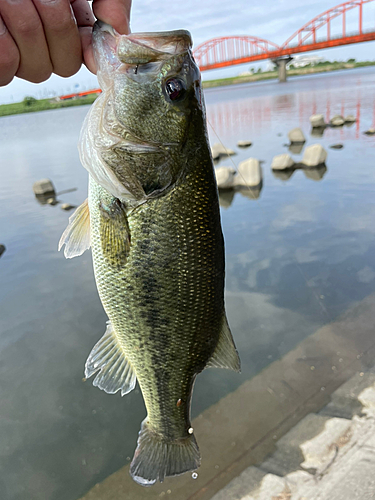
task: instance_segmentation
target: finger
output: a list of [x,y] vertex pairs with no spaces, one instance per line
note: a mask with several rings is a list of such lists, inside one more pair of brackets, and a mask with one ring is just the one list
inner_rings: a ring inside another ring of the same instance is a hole
[[18,49],[13,39],[9,33],[1,17],[0,18],[0,86],[4,86],[11,82],[15,75],[18,69],[19,65],[20,57]]
[[96,18],[112,26],[115,30],[121,34],[128,34],[130,31],[130,18],[131,0],[93,0],[93,10]]
[[0,4],[0,14],[18,48],[20,56],[19,66],[15,76],[37,83],[48,79],[52,72],[52,66],[42,24],[34,5],[31,0],[2,0]]
[[69,0],[32,0],[38,13],[44,29],[44,32],[48,47],[53,72],[62,77],[69,77],[76,73],[79,69],[82,63],[82,54],[80,38],[76,22],[73,15]]
[[73,10],[74,14],[78,27],[92,27],[95,21],[95,18],[89,5],[87,0],[70,0],[71,6]]
[[81,38],[81,42],[82,46],[84,63],[91,72],[95,74],[97,73],[97,69],[94,56],[92,42],[92,28],[88,27],[84,27],[79,29]]

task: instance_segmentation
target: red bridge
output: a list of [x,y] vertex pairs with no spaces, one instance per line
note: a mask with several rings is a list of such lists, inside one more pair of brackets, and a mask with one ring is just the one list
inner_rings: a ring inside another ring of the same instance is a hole
[[[365,30],[364,21],[370,18],[365,12],[366,6],[375,0],[352,0],[332,8],[317,16],[298,30],[280,46],[267,40],[251,36],[236,36],[215,38],[201,44],[194,50],[194,58],[202,71],[262,60],[271,59],[279,66],[279,77],[282,81],[286,76],[286,63],[291,60],[290,56],[294,54],[351,44],[375,40],[375,16],[372,15],[372,26]],[[348,32],[347,14],[351,11],[351,22],[356,16],[357,26],[356,32]],[[337,34],[337,26],[339,22],[339,29]],[[333,33],[333,28],[336,28],[336,33]]]

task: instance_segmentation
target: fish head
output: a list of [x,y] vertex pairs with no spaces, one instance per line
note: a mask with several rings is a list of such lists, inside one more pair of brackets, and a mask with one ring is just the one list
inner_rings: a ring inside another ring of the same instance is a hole
[[192,41],[190,33],[184,30],[154,33],[139,33],[127,35],[120,35],[110,26],[99,22],[95,25],[93,37],[94,51],[98,68],[98,80],[104,92],[109,91],[111,104],[117,121],[132,140],[152,146],[152,145],[169,149],[182,144],[192,121],[192,114],[203,112],[200,72],[194,60],[191,49]]

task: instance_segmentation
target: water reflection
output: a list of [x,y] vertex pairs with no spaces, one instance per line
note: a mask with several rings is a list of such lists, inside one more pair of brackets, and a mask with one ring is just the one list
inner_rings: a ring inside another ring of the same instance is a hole
[[263,181],[258,186],[254,187],[241,187],[233,189],[219,189],[219,202],[221,207],[226,209],[231,206],[235,197],[237,193],[248,199],[253,200],[258,200],[260,196],[263,186]]
[[301,164],[297,164],[292,168],[283,171],[275,170],[271,170],[274,177],[280,180],[285,181],[289,180],[293,175],[296,170],[302,170],[306,177],[311,180],[318,181],[322,180],[327,171],[327,168],[325,164],[322,164],[317,167],[313,168],[309,168],[303,167],[305,166]]

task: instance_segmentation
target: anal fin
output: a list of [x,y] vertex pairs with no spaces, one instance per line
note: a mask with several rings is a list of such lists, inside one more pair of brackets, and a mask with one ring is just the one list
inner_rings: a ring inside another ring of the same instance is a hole
[[234,342],[228,323],[225,313],[223,315],[222,328],[219,337],[218,343],[213,354],[211,358],[207,363],[206,367],[214,367],[230,369],[240,373],[240,361],[238,353],[236,348]]
[[58,248],[59,252],[64,244],[65,244],[64,254],[66,258],[72,258],[80,255],[91,246],[90,235],[90,215],[88,205],[88,200],[86,199],[75,211],[69,219],[69,223],[62,235],[59,242]]
[[136,382],[136,376],[133,368],[116,338],[115,333],[109,320],[106,331],[103,337],[97,343],[92,350],[85,364],[85,377],[88,378],[97,373],[92,385],[98,387],[108,393],[113,394],[120,390],[122,397],[134,389]]

